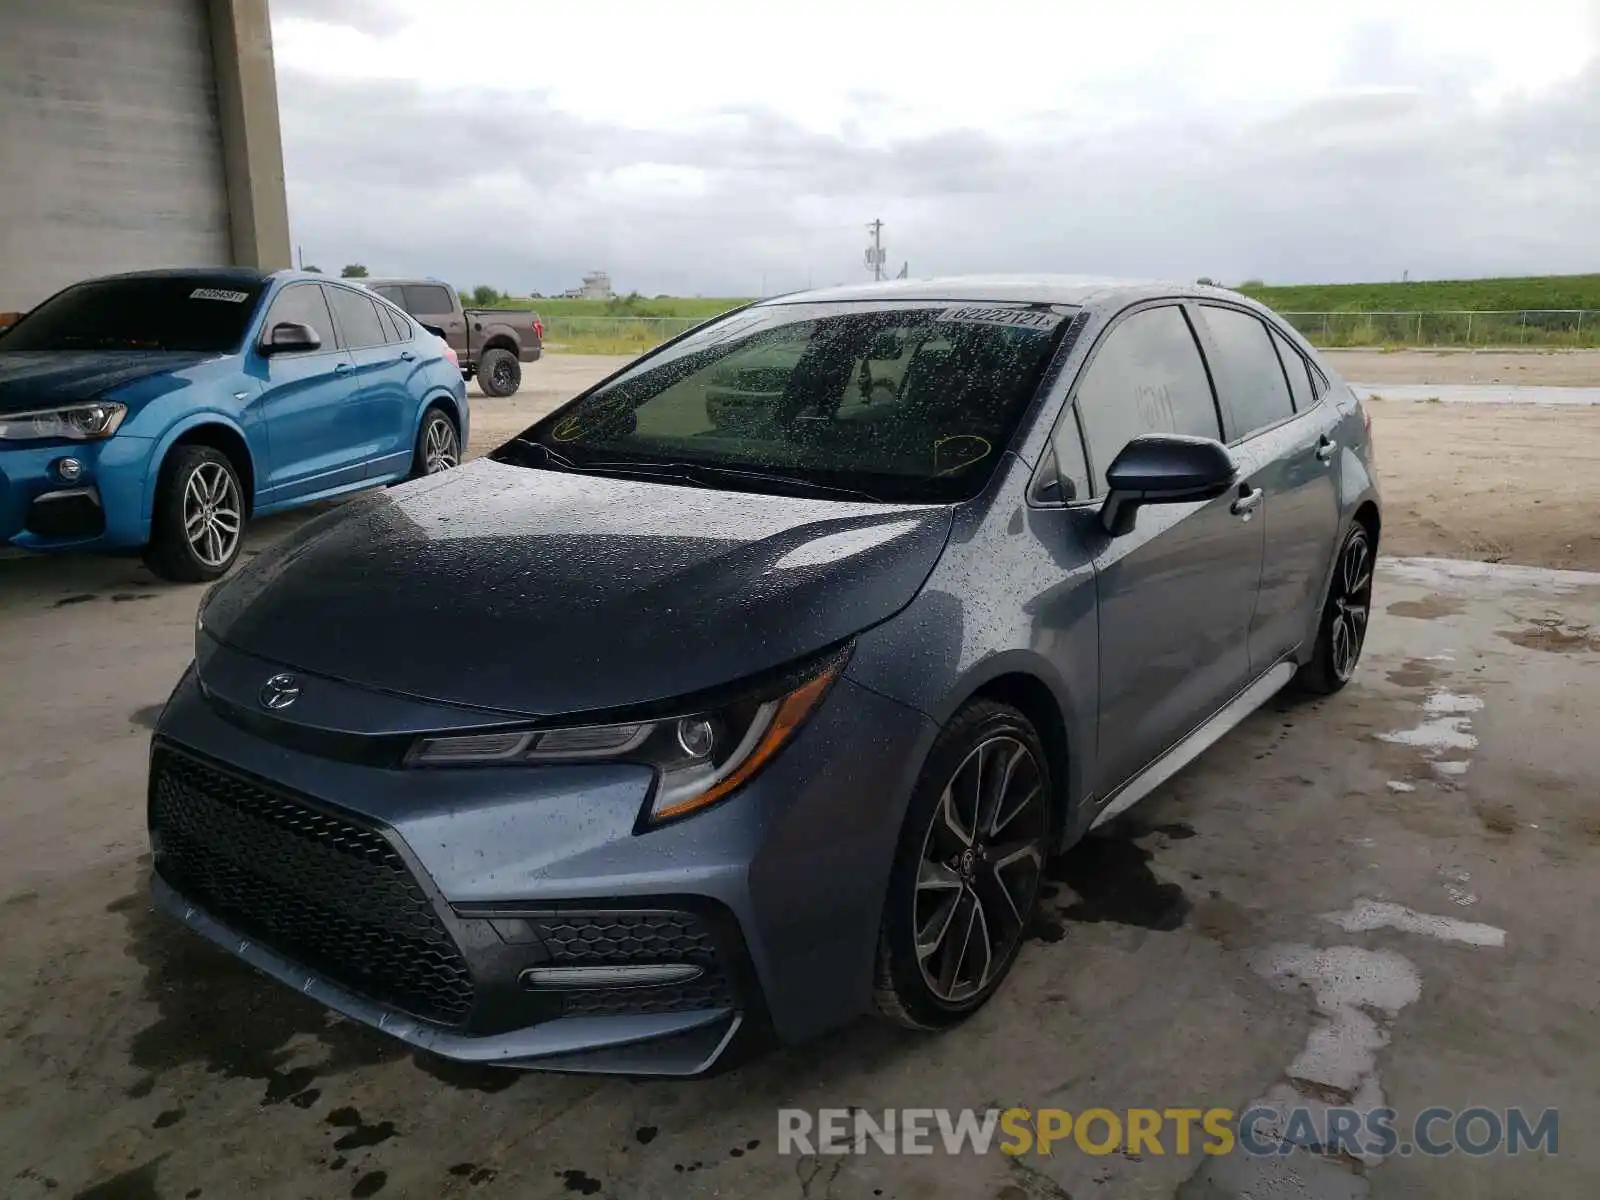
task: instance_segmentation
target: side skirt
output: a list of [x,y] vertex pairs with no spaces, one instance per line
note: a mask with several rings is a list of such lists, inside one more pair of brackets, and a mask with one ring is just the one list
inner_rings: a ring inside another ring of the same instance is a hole
[[1091,823],[1090,829],[1098,827],[1137,803],[1191,762],[1284,687],[1296,673],[1294,661],[1284,660],[1276,664],[1221,709],[1112,794]]

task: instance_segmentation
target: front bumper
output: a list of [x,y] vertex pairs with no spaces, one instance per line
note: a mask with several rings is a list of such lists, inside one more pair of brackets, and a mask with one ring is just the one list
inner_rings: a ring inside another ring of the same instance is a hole
[[[149,518],[145,505],[152,441],[119,434],[101,442],[0,443],[0,540],[30,550],[85,550],[142,546],[148,540]],[[68,457],[82,464],[82,475],[69,481],[61,479],[55,464]]]
[[[172,754],[242,783],[226,800],[233,813],[281,798],[356,830],[334,840],[379,836],[378,858],[392,850],[427,898],[429,910],[412,916],[442,926],[471,983],[471,1003],[437,1005],[353,969],[372,944],[321,944],[265,917],[292,909],[261,891],[276,834],[252,830],[223,868],[252,871],[249,885],[218,904],[214,875],[176,864],[169,817],[160,811],[153,774],[154,893],[161,906],[225,949],[343,1014],[451,1059],[550,1069],[678,1075],[704,1072],[747,1036],[799,1040],[853,1018],[867,1007],[882,902],[912,771],[934,730],[923,716],[842,680],[782,756],[736,797],[691,819],[639,834],[635,826],[651,784],[647,769],[613,766],[404,770],[328,756],[325,747],[244,719],[226,697],[203,695],[191,671],[175,692],[159,725],[152,763]],[[572,984],[555,991],[527,982],[530,967],[693,963],[702,975],[685,986]],[[299,897],[343,917],[382,889],[323,881],[315,864],[276,873],[320,893]],[[418,926],[360,913],[390,935],[410,936]],[[325,932],[338,922],[319,917],[315,928]],[[386,723],[408,723],[389,708]]]

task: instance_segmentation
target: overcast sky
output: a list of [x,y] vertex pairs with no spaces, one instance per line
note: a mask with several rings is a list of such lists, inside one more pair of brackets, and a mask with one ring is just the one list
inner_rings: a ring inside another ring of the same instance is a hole
[[607,269],[619,290],[746,296],[865,279],[866,222],[881,217],[891,270],[909,260],[912,276],[997,271],[1091,272],[1143,277],[1334,281],[1600,271],[1600,0],[1340,0],[1336,3],[1134,0],[1082,5],[1059,0],[586,0],[561,5],[508,0],[271,0],[293,238],[326,271],[357,260],[379,273],[418,273],[521,292],[574,287],[586,269]]

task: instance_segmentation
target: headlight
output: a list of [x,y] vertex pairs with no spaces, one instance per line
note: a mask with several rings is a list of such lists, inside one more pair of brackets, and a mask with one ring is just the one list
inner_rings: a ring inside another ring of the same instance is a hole
[[105,439],[114,433],[126,415],[126,406],[119,403],[87,403],[76,405],[11,414],[0,416],[0,440],[35,440],[58,439],[82,441]]
[[420,738],[405,760],[413,767],[453,767],[596,761],[639,763],[656,767],[657,777],[647,816],[652,825],[686,815],[724,799],[756,775],[792,737],[820,701],[845,664],[842,653],[807,670],[790,675],[731,703],[666,718],[633,722],[540,729],[518,729]]

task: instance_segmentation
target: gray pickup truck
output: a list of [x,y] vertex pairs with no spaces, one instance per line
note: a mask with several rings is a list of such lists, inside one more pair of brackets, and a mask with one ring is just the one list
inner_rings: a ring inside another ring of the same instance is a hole
[[532,309],[464,309],[455,288],[436,280],[383,278],[361,280],[369,288],[407,311],[422,325],[438,330],[456,353],[465,379],[476,377],[485,396],[505,397],[517,392],[521,381],[521,364],[537,361],[542,352],[543,322]]

